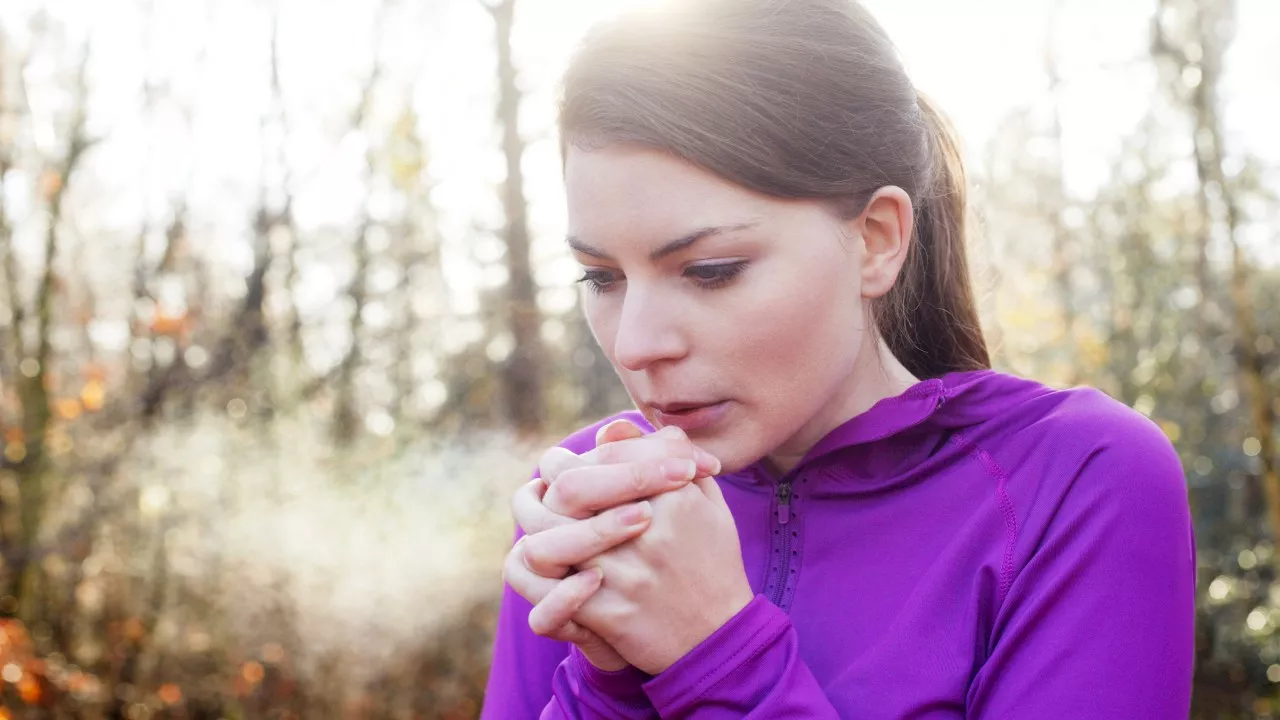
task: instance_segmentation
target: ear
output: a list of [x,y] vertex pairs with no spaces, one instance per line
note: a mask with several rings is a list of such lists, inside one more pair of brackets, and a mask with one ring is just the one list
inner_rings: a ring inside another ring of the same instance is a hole
[[876,191],[861,214],[852,220],[855,237],[861,237],[864,246],[861,267],[861,295],[866,298],[877,298],[886,294],[894,285],[907,256],[913,233],[913,204],[907,193],[897,186],[886,186]]

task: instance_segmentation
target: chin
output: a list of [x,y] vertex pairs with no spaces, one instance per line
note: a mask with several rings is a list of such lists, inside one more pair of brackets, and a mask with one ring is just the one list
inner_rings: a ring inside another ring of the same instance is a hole
[[701,438],[690,436],[694,444],[715,456],[721,461],[722,467],[720,475],[724,475],[737,472],[751,465],[763,457],[764,452],[756,452],[754,448],[747,447],[743,440],[730,437],[716,437]]

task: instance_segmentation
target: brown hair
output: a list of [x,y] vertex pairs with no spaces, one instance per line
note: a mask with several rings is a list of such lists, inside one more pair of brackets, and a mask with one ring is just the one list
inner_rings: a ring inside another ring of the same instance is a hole
[[565,73],[560,113],[561,146],[597,147],[613,143],[638,144],[669,152],[744,187],[776,197],[828,200],[845,219],[858,216],[876,189],[892,184],[906,190],[916,206],[915,236],[894,289],[872,305],[877,330],[895,356],[918,378],[936,377],[947,372],[990,367],[973,297],[965,247],[965,175],[952,131],[937,109],[916,92],[880,24],[853,0],[687,0],[676,7],[624,15],[593,29]]

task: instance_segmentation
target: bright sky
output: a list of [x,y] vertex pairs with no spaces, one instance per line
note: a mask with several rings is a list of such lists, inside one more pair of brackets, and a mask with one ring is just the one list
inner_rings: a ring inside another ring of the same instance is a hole
[[[1,0],[0,23],[22,43],[27,29],[20,21],[39,6],[74,28],[94,28],[94,128],[109,137],[92,156],[96,188],[78,212],[130,243],[142,216],[163,218],[174,196],[189,188],[192,207],[232,271],[243,271],[251,260],[245,240],[246,208],[257,197],[265,154],[260,120],[267,108],[270,1],[264,0],[153,0],[155,15],[149,26],[140,3],[99,3],[92,0]],[[367,193],[360,181],[364,147],[359,135],[342,135],[375,46],[383,56],[390,85],[412,95],[431,151],[431,172],[446,238],[472,240],[475,228],[499,226],[496,187],[504,173],[494,124],[492,26],[477,0],[400,2],[381,44],[372,42],[375,0],[281,0],[282,70],[290,128],[286,147],[298,185],[298,219],[308,228],[350,225]],[[1068,183],[1073,192],[1086,197],[1105,178],[1121,140],[1139,121],[1154,83],[1145,55],[1153,0],[865,0],[897,43],[914,80],[953,116],[974,162],[1009,112],[1047,99],[1044,59],[1049,38],[1054,37],[1065,86],[1062,101]],[[523,130],[532,143],[526,160],[527,192],[545,285],[565,286],[574,271],[562,248],[564,220],[558,158],[552,137],[554,84],[577,39],[591,23],[632,2],[656,4],[663,0],[520,0],[516,42],[526,100]],[[1280,167],[1280,11],[1277,0],[1238,0],[1240,32],[1229,59],[1224,97],[1230,149],[1245,149]],[[170,78],[173,98],[145,118],[140,111],[139,79],[149,72],[158,79]],[[27,77],[38,112],[49,114],[59,101],[60,83],[43,83],[56,92],[42,94],[38,66]],[[475,244],[445,256],[450,277],[475,276],[467,257]],[[5,184],[15,206],[24,205],[17,183]],[[568,306],[573,295],[564,288],[552,304]],[[279,177],[279,170],[268,165],[266,178]],[[395,92],[383,106],[395,108]]]

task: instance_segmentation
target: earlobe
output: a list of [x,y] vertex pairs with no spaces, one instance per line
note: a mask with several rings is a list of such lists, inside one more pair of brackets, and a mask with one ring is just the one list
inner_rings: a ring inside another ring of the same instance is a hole
[[895,186],[886,186],[875,192],[862,213],[856,220],[864,247],[861,269],[861,294],[867,298],[878,298],[889,292],[895,283],[909,251],[913,232],[913,207],[911,199],[904,190]]

